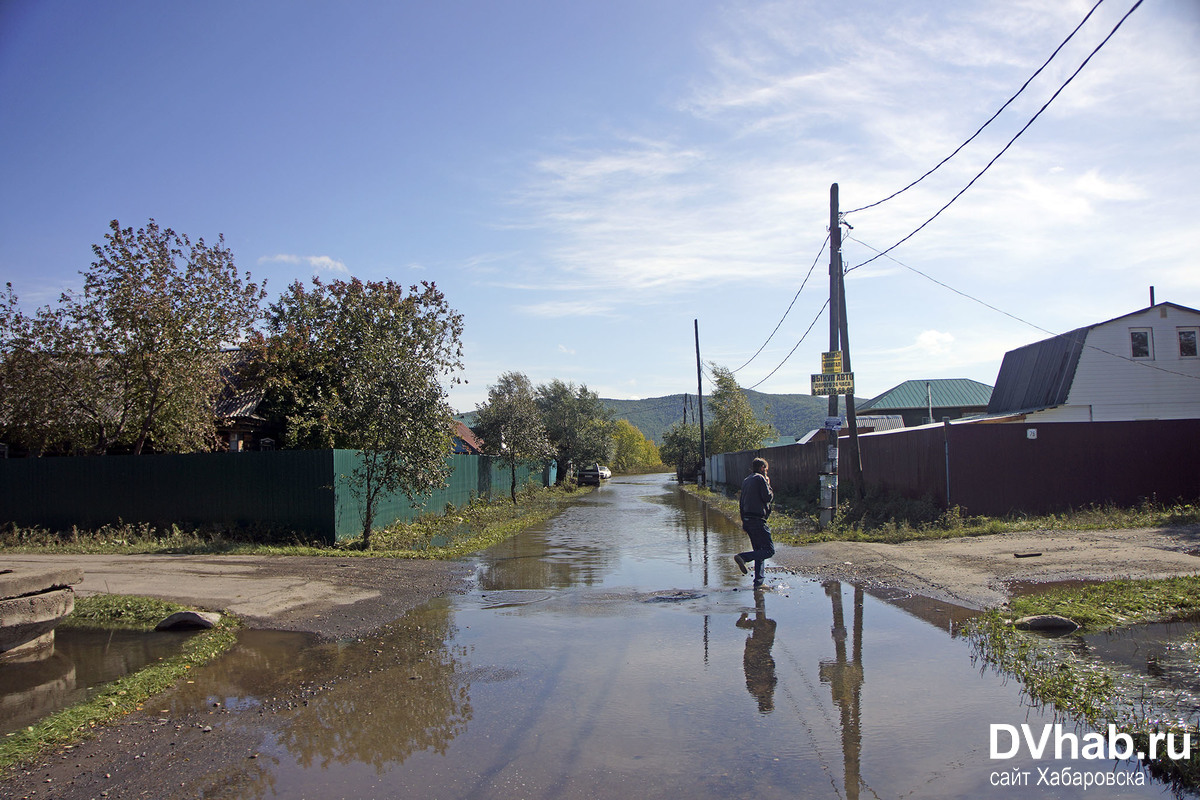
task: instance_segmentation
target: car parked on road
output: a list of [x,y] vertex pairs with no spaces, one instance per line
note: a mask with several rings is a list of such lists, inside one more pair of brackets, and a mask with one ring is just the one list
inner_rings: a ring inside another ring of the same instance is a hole
[[578,483],[582,485],[600,485],[602,481],[611,478],[611,472],[609,468],[596,462],[582,467],[578,470],[577,475]]

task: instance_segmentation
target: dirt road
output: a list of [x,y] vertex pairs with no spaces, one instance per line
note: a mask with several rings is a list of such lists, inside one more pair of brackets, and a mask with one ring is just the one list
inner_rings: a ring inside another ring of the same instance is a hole
[[928,597],[975,609],[1000,605],[1015,593],[1030,591],[1035,585],[1061,581],[1091,581],[1124,578],[1158,578],[1200,572],[1200,526],[1163,529],[1076,531],[1042,531],[893,544],[850,542],[833,542],[779,549],[775,563],[790,570]]

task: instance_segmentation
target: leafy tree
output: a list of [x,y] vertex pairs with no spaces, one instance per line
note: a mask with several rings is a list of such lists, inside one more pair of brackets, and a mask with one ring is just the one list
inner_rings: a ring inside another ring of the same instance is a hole
[[615,422],[613,437],[615,445],[613,460],[613,465],[616,470],[625,472],[658,465],[662,463],[657,446],[643,435],[639,429],[627,420],[621,419]]
[[83,293],[64,293],[57,308],[42,307],[30,318],[14,308],[16,299],[9,288],[2,325],[5,391],[24,427],[15,434],[38,451],[57,441],[61,450],[103,453],[117,446],[128,446],[135,455],[150,447],[160,451],[206,450],[215,444],[214,403],[223,383],[221,371],[227,360],[221,349],[242,341],[261,316],[260,305],[266,290],[239,273],[222,236],[214,246],[161,227],[152,218],[143,229],[122,228],[114,219],[103,244],[92,247],[96,259],[85,273]]
[[541,411],[549,438],[554,448],[559,466],[559,483],[566,479],[570,467],[593,462],[608,462],[612,454],[612,413],[595,392],[588,390],[585,384],[580,386],[556,379],[537,388],[536,401]]
[[698,423],[687,423],[680,421],[667,429],[663,436],[663,442],[660,451],[663,462],[676,466],[679,475],[690,478],[698,472],[701,461],[700,454],[700,429]]
[[710,453],[735,452],[760,448],[765,441],[778,437],[773,425],[758,420],[745,394],[729,369],[715,364],[710,364],[716,388],[710,398],[711,420],[706,430],[706,444]]
[[357,450],[361,462],[350,477],[352,489],[360,501],[364,546],[368,546],[379,500],[400,490],[413,502],[446,483],[454,427],[453,418],[440,379],[462,368],[462,319],[432,282],[405,288],[392,281],[366,282],[356,279],[325,284],[315,277],[310,289],[296,281],[268,310],[266,339],[261,343],[265,385],[263,411],[284,424],[284,445],[294,448],[345,448]]
[[517,504],[516,467],[519,463],[540,463],[553,456],[554,450],[547,436],[541,413],[535,400],[532,384],[526,375],[515,372],[507,372],[501,375],[497,384],[489,388],[487,404],[478,407],[474,431],[483,441],[485,452],[498,456],[501,462],[509,467],[511,476],[511,495],[513,503]]

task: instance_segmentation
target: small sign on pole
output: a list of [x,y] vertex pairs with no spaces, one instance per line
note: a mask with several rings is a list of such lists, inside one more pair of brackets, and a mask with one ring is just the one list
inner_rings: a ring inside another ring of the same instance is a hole
[[832,374],[811,374],[811,394],[815,396],[823,396],[853,394],[854,388],[854,373],[844,373],[840,372]]
[[822,374],[836,374],[842,372],[843,355],[842,351],[822,352]]

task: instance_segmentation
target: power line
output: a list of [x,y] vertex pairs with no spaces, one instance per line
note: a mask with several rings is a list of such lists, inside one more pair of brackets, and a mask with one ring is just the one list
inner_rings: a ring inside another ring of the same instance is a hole
[[790,358],[811,331],[826,309],[829,305],[829,298],[824,303],[814,319],[800,339],[792,349],[778,365],[760,381],[752,386],[746,388],[750,390],[755,389],[775,374]]
[[1050,63],[1078,32],[1104,1],[1099,0],[1084,18],[1043,63],[999,109],[989,118],[967,139],[952,152],[933,167],[909,184],[890,195],[878,201],[844,213],[851,214],[873,208],[887,202],[914,187],[942,167],[976,138],[1012,104]]
[[779,322],[772,332],[754,354],[744,364],[730,371],[735,374],[748,365],[760,354],[778,331],[792,309],[796,301],[806,285],[830,240],[830,234],[828,233],[812,265]]
[[[881,251],[852,236],[846,237],[874,251],[900,266],[938,285],[987,308],[1053,337],[1065,335],[1050,330],[1001,309],[931,276],[924,272],[898,260],[885,251]],[[1111,352],[1095,345],[1085,344],[1087,348],[1140,366],[1157,370],[1166,373],[1200,381],[1200,377],[1162,367],[1147,361]]]
[[847,270],[848,272],[868,264],[902,245],[931,223],[972,187],[1008,150],[1025,132],[1078,75],[1094,56],[1099,52],[1144,0],[1137,0],[1100,44],[1094,49],[1073,73],[1004,147],[976,176],[933,215],[913,231],[890,247],[867,260]]

